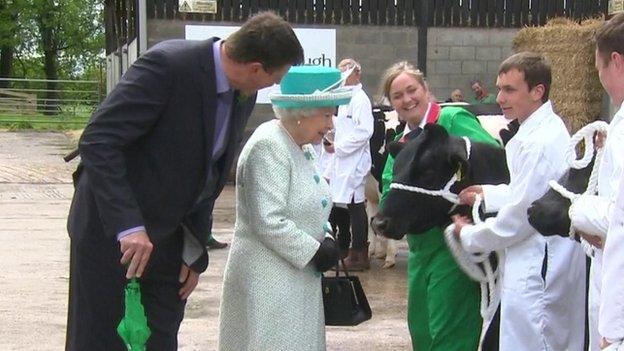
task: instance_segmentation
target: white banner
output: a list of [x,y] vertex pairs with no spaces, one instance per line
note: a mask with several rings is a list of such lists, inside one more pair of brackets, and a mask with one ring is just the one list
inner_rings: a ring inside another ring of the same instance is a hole
[[[304,50],[304,64],[317,65],[332,67],[337,67],[336,56],[336,33],[335,29],[294,28],[294,32],[301,43]],[[225,38],[238,29],[238,26],[215,26],[193,25],[185,25],[185,38],[189,40],[204,40],[213,37]],[[268,93],[273,87],[261,89],[258,93],[257,103],[269,104]]]

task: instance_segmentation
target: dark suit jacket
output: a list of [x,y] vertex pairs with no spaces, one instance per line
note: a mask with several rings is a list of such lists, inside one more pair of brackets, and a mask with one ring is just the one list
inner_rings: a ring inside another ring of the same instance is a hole
[[[255,104],[255,96],[240,102],[236,95],[232,107],[228,143],[225,155],[216,163],[218,179],[208,182],[209,186],[206,190],[208,167],[211,162],[217,97],[212,45],[216,38],[203,41],[172,40],[159,43],[141,56],[128,70],[114,89],[95,112],[81,137],[79,146],[81,161],[75,180],[76,188],[68,219],[68,231],[72,240],[85,240],[92,235],[116,236],[121,231],[144,224],[151,241],[155,244],[172,234],[184,223],[203,246],[210,227],[210,218],[215,199],[223,188],[243,134],[246,122]],[[204,247],[202,257],[190,266],[197,271],[204,271],[207,265],[207,255]]]

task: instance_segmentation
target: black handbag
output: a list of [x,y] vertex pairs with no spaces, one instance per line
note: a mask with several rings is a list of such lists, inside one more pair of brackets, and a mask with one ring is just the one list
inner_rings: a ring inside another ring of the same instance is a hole
[[343,263],[345,277],[339,275],[340,265],[336,270],[336,276],[322,277],[322,290],[325,319],[325,325],[334,326],[354,326],[372,318],[372,312],[370,306],[366,297],[359,279],[357,276],[349,275],[344,262]]

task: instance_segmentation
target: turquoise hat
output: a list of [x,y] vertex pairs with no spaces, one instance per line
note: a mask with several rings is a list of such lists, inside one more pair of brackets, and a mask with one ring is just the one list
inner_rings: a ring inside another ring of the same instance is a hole
[[348,104],[352,95],[352,90],[346,88],[340,87],[342,82],[340,71],[336,68],[320,66],[307,66],[293,66],[282,79],[280,85],[280,92],[269,92],[269,97],[273,105],[280,108],[309,108],[332,107],[340,105]]

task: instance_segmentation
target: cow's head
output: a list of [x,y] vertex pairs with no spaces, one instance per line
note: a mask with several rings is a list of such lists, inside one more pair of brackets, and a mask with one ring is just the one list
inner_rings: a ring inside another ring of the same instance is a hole
[[[450,188],[455,194],[462,188],[468,185],[466,177],[469,173],[469,164],[467,160],[466,144],[463,139],[450,136],[443,127],[430,123],[417,137],[403,144],[397,144],[389,145],[389,151],[395,158],[393,183],[397,183],[409,186],[432,190],[439,190],[445,187],[454,174],[458,174],[458,178],[462,178]],[[399,240],[405,233],[419,233],[438,225],[443,225],[449,222],[449,211],[453,205],[445,198],[393,188],[389,191],[382,208],[372,221],[372,226],[376,233]]]
[[[553,189],[549,189],[541,198],[533,202],[527,211],[529,223],[540,233],[545,236],[559,235],[564,236],[568,235],[571,222],[568,213],[571,201],[564,197],[559,193]],[[576,193],[582,193],[586,190],[595,159],[595,154],[593,159],[586,168],[578,169],[572,168],[565,173],[558,182],[569,191]]]

